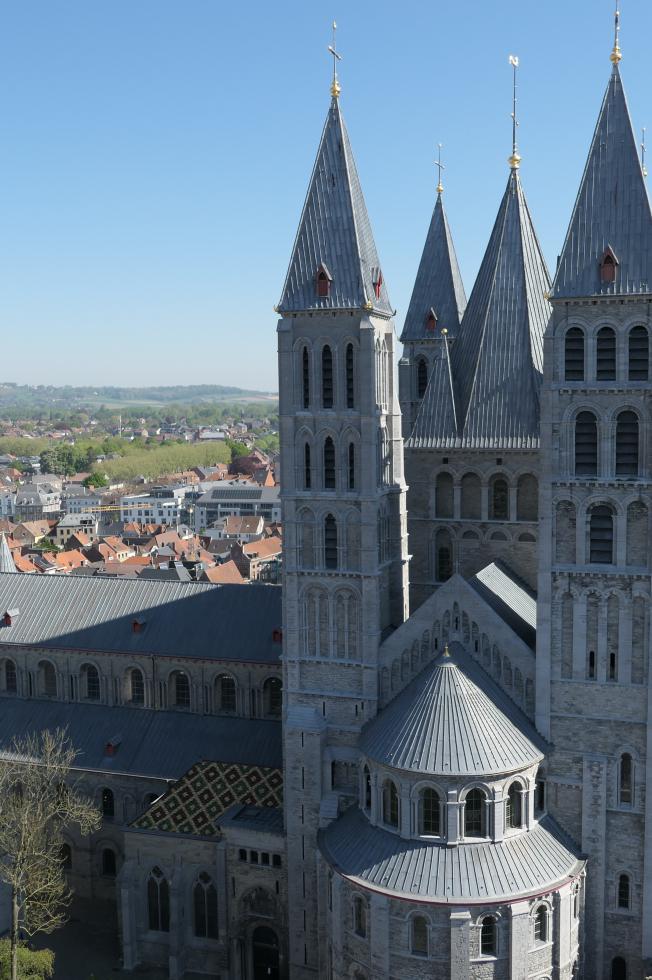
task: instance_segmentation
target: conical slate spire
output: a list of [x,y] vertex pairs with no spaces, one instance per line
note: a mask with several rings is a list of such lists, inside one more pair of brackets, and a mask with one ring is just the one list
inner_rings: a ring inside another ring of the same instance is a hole
[[17,571],[13,558],[7,542],[5,532],[0,532],[0,573],[16,573]]
[[402,342],[430,339],[445,328],[451,337],[458,335],[460,323],[466,307],[466,297],[447,218],[440,192],[436,202],[416,278],[401,337]]
[[[644,293],[652,292],[652,214],[638,153],[638,149],[617,62],[615,63],[606,91],[554,282],[553,297],[574,297]],[[614,282],[602,282],[601,261],[609,249],[617,261]]]
[[445,335],[440,334],[438,338],[428,384],[423,398],[410,436],[406,444],[409,448],[420,449],[439,447],[455,447],[458,443],[457,415],[449,355],[448,341]]
[[[393,314],[385,286],[368,215],[347,133],[337,98],[333,96],[324,128],[287,275],[278,309],[279,313],[324,310],[369,309],[386,316]],[[323,295],[318,295],[317,278],[321,270],[329,281]]]
[[542,341],[550,310],[546,296],[550,287],[549,275],[533,226],[517,170],[512,169],[490,240],[461,325],[460,338],[453,348],[453,370],[462,417],[462,445],[478,448],[530,448],[537,447],[539,438],[539,395],[542,367]]

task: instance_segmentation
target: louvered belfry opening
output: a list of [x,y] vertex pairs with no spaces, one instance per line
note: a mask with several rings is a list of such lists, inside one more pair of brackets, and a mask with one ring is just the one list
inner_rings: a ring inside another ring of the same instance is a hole
[[582,412],[577,415],[575,426],[575,475],[593,476],[597,475],[598,452],[597,421],[595,415],[590,412]]
[[349,343],[346,348],[346,353],[345,357],[346,363],[346,388],[347,408],[352,410],[355,406],[354,365],[354,352],[353,345]]
[[565,340],[565,380],[572,381],[579,381],[584,380],[584,333],[580,328],[574,327],[566,331]]
[[325,345],[322,350],[322,407],[325,409],[333,409],[333,360],[331,346]]
[[617,418],[616,437],[616,474],[622,476],[637,476],[639,465],[639,425],[637,415],[631,410],[620,412]]
[[336,489],[335,468],[335,449],[333,440],[329,435],[324,442],[323,458],[324,466],[324,489]]
[[636,326],[630,331],[629,338],[629,369],[628,376],[630,381],[647,381],[649,378],[649,334],[647,328],[643,326]]
[[310,405],[310,355],[307,347],[304,347],[302,354],[302,400],[304,409],[308,409]]
[[598,505],[591,510],[589,535],[590,539],[590,563],[613,564],[613,511],[608,505]]
[[428,379],[427,364],[425,358],[420,358],[417,365],[417,395],[419,399],[424,397],[427,386]]
[[616,338],[615,331],[608,327],[601,328],[597,335],[596,366],[596,376],[597,380],[614,380],[616,377]]

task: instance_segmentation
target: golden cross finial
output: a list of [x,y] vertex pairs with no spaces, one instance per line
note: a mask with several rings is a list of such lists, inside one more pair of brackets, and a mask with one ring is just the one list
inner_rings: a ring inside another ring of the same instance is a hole
[[441,151],[444,144],[438,143],[438,158],[434,165],[438,167],[438,184],[436,189],[438,194],[441,194],[443,191],[442,176],[442,172],[445,168],[441,161]]
[[335,21],[332,22],[332,44],[328,46],[328,50],[333,58],[333,77],[331,87],[331,93],[334,98],[338,98],[341,90],[337,75],[337,62],[342,60],[342,56],[337,52],[336,45],[336,35],[337,25]]
[[646,177],[648,176],[648,171],[645,163],[646,151],[646,129],[644,126],[642,130],[641,153],[641,164],[643,176]]
[[622,53],[619,45],[620,23],[620,0],[616,0],[615,20],[614,37],[614,44],[610,59],[613,64],[616,65],[622,60]]
[[509,63],[513,69],[513,104],[511,116],[512,120],[512,153],[508,160],[511,168],[516,171],[520,166],[521,158],[518,152],[517,145],[517,129],[519,124],[517,118],[517,72],[519,65],[519,60],[518,56],[509,54]]

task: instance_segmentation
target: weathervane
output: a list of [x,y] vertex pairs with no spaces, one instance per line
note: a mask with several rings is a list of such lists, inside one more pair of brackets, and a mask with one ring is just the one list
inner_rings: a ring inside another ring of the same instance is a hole
[[513,68],[513,104],[511,116],[512,120],[512,153],[508,160],[510,167],[514,170],[519,168],[521,160],[517,147],[517,129],[519,124],[517,118],[517,70],[519,66],[519,60],[518,56],[509,54],[509,63]]
[[641,165],[643,176],[646,177],[648,176],[648,171],[645,163],[646,151],[646,127],[643,127],[642,131],[641,152]]
[[616,2],[614,36],[614,44],[610,59],[613,64],[616,65],[622,60],[622,53],[619,45],[620,23],[620,0],[616,0]]
[[337,52],[336,45],[336,35],[337,25],[335,21],[332,22],[332,44],[328,46],[328,50],[333,58],[333,77],[331,87],[331,93],[334,98],[338,98],[341,90],[337,75],[337,62],[342,60],[342,56]]
[[444,190],[442,182],[442,172],[445,168],[441,161],[441,151],[444,144],[438,143],[438,158],[434,165],[438,168],[439,175],[438,178],[438,184],[436,189],[438,194],[441,194]]

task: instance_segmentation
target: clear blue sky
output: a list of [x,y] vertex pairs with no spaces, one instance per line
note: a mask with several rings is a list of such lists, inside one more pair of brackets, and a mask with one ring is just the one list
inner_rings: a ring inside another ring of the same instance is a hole
[[[561,245],[610,68],[614,0],[572,0],[565,2],[339,0],[333,10],[305,0],[235,3],[218,0],[26,0],[3,4],[0,28],[0,379],[28,383],[121,384],[221,383],[276,389],[275,304],[278,300],[328,103],[330,19],[338,20],[343,108],[400,331],[434,200],[436,143],[444,143],[446,204],[466,285],[469,294],[507,178],[510,143],[510,51],[520,56],[520,142],[523,186],[551,269]],[[649,66],[652,8],[649,0],[623,0],[621,68],[636,128],[649,124],[652,162],[652,83]]]

